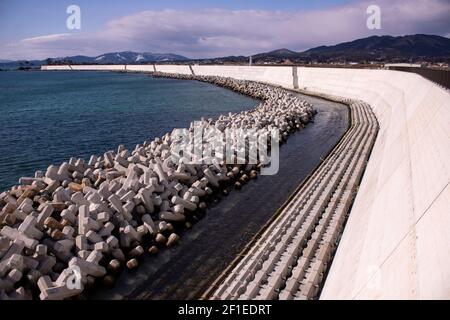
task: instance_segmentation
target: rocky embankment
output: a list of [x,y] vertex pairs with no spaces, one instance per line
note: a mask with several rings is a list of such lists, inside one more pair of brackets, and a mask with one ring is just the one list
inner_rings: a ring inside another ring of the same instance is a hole
[[[77,296],[97,282],[112,286],[120,269],[138,267],[140,257],[145,254],[155,254],[163,248],[174,245],[180,240],[177,231],[190,227],[201,217],[213,195],[220,192],[227,194],[233,188],[239,189],[252,178],[256,178],[262,164],[259,158],[256,163],[249,163],[249,158],[241,159],[233,156],[233,161],[244,160],[242,165],[213,160],[211,164],[191,164],[183,162],[174,163],[170,150],[175,142],[169,133],[162,137],[139,144],[131,151],[120,145],[116,151],[108,151],[99,156],[94,155],[87,161],[80,158],[73,158],[59,165],[50,165],[45,173],[37,170],[34,177],[21,177],[18,185],[0,194],[0,299],[64,299]],[[223,132],[227,129],[253,129],[259,132],[267,132],[274,128],[280,131],[280,140],[286,139],[290,133],[303,127],[312,119],[314,112],[311,105],[285,90],[260,83],[217,77],[186,76],[157,73],[153,75],[182,79],[194,79],[215,84],[262,100],[254,109],[233,114],[222,115],[217,119],[201,119],[201,128],[214,128]],[[202,137],[202,150],[210,150],[213,142],[213,137]],[[187,145],[194,141],[194,124],[190,123]],[[238,144],[232,143],[232,150],[238,151]]]

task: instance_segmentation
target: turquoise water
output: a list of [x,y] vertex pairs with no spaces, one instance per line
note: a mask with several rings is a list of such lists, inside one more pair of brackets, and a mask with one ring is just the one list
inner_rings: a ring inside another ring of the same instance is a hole
[[209,84],[193,81],[153,78],[143,74],[125,74],[106,72],[38,72],[0,72],[0,191],[16,184],[21,176],[33,176],[36,170],[45,170],[48,165],[68,160],[71,156],[87,158],[93,154],[100,154],[121,144],[131,148],[145,140],[161,136],[175,128],[187,127],[190,121],[206,117],[216,117],[222,113],[235,112],[252,108],[257,102],[250,98]]

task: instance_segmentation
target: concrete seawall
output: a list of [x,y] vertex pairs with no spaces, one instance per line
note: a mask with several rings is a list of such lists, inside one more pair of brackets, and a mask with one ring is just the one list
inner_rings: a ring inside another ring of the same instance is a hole
[[297,87],[313,92],[361,100],[369,104],[376,116],[379,124],[379,133],[335,257],[321,295],[321,299],[363,299],[367,298],[384,299],[394,298],[411,299],[450,298],[450,232],[450,185],[450,93],[417,75],[396,71],[317,68],[297,68],[296,79],[292,67],[191,66],[158,65],[132,66],[43,66],[42,70],[71,70],[154,71],[187,74],[227,76],[239,79],[254,80],[278,85],[291,89]]

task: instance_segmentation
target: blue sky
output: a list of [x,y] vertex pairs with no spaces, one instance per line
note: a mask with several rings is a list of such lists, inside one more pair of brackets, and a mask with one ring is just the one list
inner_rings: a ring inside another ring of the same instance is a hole
[[346,0],[325,0],[321,1],[311,0],[304,1],[286,0],[271,1],[249,0],[228,0],[216,1],[198,0],[194,1],[170,0],[161,1],[157,0],[133,0],[129,1],[103,0],[0,0],[0,38],[2,42],[39,35],[66,32],[65,22],[67,17],[65,10],[70,4],[77,4],[82,10],[84,31],[94,31],[112,19],[146,10],[179,9],[185,9],[189,10],[207,8],[216,8],[240,10],[250,9],[271,10],[306,10],[329,7],[350,2]]
[[[285,47],[295,50],[302,50],[322,44],[327,45],[376,34],[401,35],[415,33],[430,33],[446,36],[450,35],[450,0],[361,0],[319,0],[296,1],[289,0],[267,1],[248,0],[196,1],[177,0],[155,1],[133,0],[129,1],[83,0],[0,0],[0,59],[27,59],[80,54],[95,55],[110,51],[128,50],[177,53],[192,57],[209,57],[233,54],[250,54]],[[365,10],[369,4],[377,4],[381,7],[382,30],[369,30],[366,26],[367,14]],[[76,3],[81,9],[81,30],[67,30],[66,25],[66,7]]]

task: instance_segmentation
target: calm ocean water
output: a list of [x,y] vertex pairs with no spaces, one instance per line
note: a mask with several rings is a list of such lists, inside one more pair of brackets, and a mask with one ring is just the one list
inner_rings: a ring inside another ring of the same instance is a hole
[[250,98],[209,84],[192,81],[165,79],[155,79],[143,74],[124,74],[105,72],[0,72],[0,192],[17,183],[20,176],[33,176],[36,170],[45,170],[49,164],[59,164],[73,156],[87,158],[93,154],[101,154],[122,144],[131,148],[147,139],[161,136],[175,128],[187,127],[190,121],[206,117],[215,117],[223,113],[240,111],[251,108],[258,102]]

